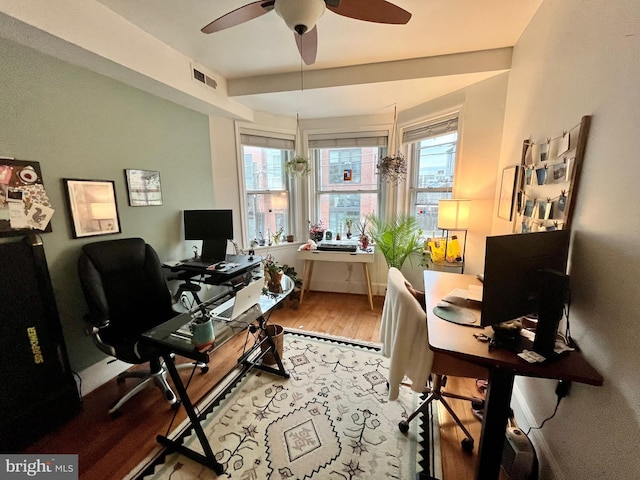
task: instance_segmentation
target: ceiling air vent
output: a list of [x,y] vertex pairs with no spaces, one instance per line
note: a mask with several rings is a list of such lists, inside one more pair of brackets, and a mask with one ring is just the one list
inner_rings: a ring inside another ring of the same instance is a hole
[[192,67],[192,72],[194,80],[202,83],[214,89],[218,88],[217,87],[217,82],[213,78],[209,76],[197,69]]

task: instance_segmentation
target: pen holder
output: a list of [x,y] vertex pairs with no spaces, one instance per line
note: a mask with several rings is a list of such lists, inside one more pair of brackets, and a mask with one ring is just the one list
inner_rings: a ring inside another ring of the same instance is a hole
[[209,318],[199,317],[193,319],[189,325],[189,328],[192,334],[192,343],[196,349],[201,350],[214,344],[215,338],[212,320]]

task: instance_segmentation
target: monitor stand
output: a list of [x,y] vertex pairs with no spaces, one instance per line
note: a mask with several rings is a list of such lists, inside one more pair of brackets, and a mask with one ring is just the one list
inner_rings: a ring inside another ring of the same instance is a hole
[[538,308],[538,319],[535,337],[533,345],[533,350],[543,356],[550,359],[556,355],[554,351],[559,323],[562,318],[566,295],[569,287],[569,277],[561,273],[547,270],[538,272],[541,277],[542,283],[542,288]]
[[227,239],[203,239],[202,246],[201,261],[206,262],[212,264],[226,260]]

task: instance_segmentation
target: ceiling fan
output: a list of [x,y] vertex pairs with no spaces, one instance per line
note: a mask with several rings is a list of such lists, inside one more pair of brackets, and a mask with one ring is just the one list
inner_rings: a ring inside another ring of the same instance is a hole
[[294,33],[295,40],[302,59],[308,65],[315,63],[316,58],[318,37],[316,25],[317,20],[322,16],[326,8],[337,14],[347,17],[370,22],[389,24],[405,24],[411,19],[411,13],[385,0],[259,0],[238,8],[216,19],[201,29],[203,33],[214,33],[243,23],[263,15],[273,10],[280,16]]

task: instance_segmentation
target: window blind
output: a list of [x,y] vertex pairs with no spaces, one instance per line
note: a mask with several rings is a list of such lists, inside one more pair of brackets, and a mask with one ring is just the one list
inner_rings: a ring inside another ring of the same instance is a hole
[[293,139],[271,137],[252,134],[242,133],[240,136],[241,144],[243,145],[266,148],[286,150],[295,150],[295,143]]
[[345,133],[313,134],[309,135],[308,145],[310,149],[333,148],[375,147],[383,147],[387,146],[388,140],[388,131],[373,131],[371,132]]
[[404,129],[402,136],[402,143],[412,143],[450,133],[457,131],[458,127],[458,113],[439,119],[421,123]]

